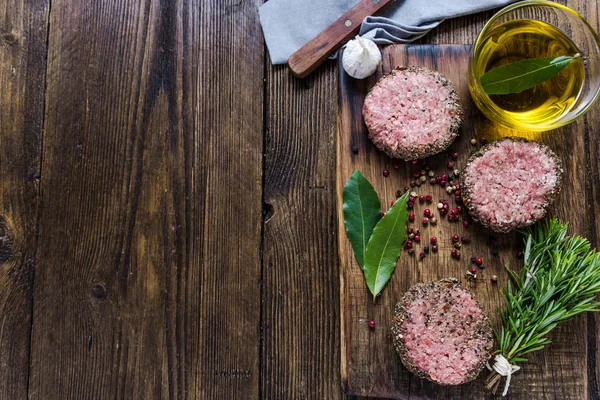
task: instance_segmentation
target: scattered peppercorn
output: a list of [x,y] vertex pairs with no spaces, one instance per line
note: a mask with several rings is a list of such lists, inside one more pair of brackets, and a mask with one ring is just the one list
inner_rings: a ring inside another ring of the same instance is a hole
[[497,282],[498,279],[497,275],[493,275],[491,278],[492,283],[493,282]]
[[456,234],[452,236],[452,241],[454,242],[458,242],[460,238],[459,235]]
[[419,235],[415,235],[414,238],[415,242],[419,243],[421,241],[421,237]]
[[425,197],[424,195],[420,195],[419,197],[419,201],[420,203],[424,203],[425,201]]
[[456,258],[458,260],[460,260],[461,256],[461,253],[458,251],[456,251],[455,259]]
[[436,237],[432,237],[431,236],[430,241],[432,244],[436,244],[437,243],[437,239]]
[[469,225],[469,222],[467,220],[463,220],[463,225],[466,229]]
[[455,164],[453,161],[449,161],[447,164],[447,166],[449,169],[453,169]]
[[415,234],[414,233],[410,233],[408,236],[409,239],[411,240],[415,238]]
[[383,212],[381,214],[383,218],[386,214],[386,212]]
[[521,258],[523,257],[523,253],[520,249],[516,254],[517,258]]
[[425,217],[424,217],[422,221],[423,224],[425,225],[429,223],[429,218]]
[[418,165],[418,160],[413,160],[411,161],[412,165]]
[[481,137],[480,139],[480,143],[482,144],[486,144],[487,140],[485,137]]
[[394,165],[393,163],[393,168],[396,169],[397,169],[401,166],[397,163],[395,163]]
[[382,173],[384,177],[390,176],[389,175],[389,171],[387,170],[383,170],[383,171]]
[[415,250],[413,248],[409,248],[408,251],[409,254],[412,255],[414,254]]
[[419,257],[421,260],[425,258],[425,256],[426,256],[424,252],[421,252],[419,255]]
[[370,320],[369,323],[369,327],[372,328],[370,329],[375,328],[376,324],[374,320]]
[[457,242],[453,244],[453,247],[457,249],[460,249],[462,245],[461,244],[460,242]]
[[473,268],[470,269],[470,271],[472,274],[476,274],[477,270],[477,269],[473,267]]
[[461,241],[464,243],[469,243],[471,241],[470,236],[466,235],[465,236],[461,236]]
[[475,139],[471,139],[470,143],[473,145],[476,145],[477,144],[477,140]]
[[425,209],[423,213],[425,217],[429,217],[431,215],[431,211],[429,209]]
[[458,250],[452,250],[451,252],[451,256],[454,257],[456,257],[457,251]]
[[412,212],[410,212],[408,216],[409,221],[413,222],[415,219],[415,214]]
[[437,224],[437,219],[435,217],[431,217],[430,219],[430,223],[434,225]]
[[438,250],[438,246],[436,245],[432,245],[431,249],[433,252],[437,252]]
[[459,153],[455,152],[452,154],[452,158],[456,160],[458,158],[458,154]]
[[438,203],[437,206],[438,209],[442,209],[444,205],[442,203]]
[[483,259],[481,258],[476,258],[475,263],[478,265],[482,265],[483,263]]
[[430,249],[428,245],[425,245],[423,249],[425,253],[428,253]]
[[474,263],[475,263],[476,259],[476,257],[474,256],[471,257],[471,262]]

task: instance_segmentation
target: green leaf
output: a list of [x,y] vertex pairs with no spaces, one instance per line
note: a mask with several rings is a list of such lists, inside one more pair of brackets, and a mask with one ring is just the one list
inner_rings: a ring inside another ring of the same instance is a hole
[[504,94],[517,93],[535,86],[553,77],[570,64],[572,60],[581,56],[578,54],[574,56],[568,56],[533,58],[515,62],[490,70],[480,77],[480,81],[484,91],[488,94]]
[[353,249],[356,258],[360,266],[364,269],[364,256],[368,241],[377,223],[381,218],[381,208],[379,198],[372,185],[360,171],[356,170],[345,185],[343,191],[343,208],[344,220],[347,234]]
[[408,196],[408,192],[398,199],[382,219],[378,223],[374,229],[366,248],[365,257],[364,273],[367,285],[375,299],[389,280],[394,270],[401,251],[402,243],[406,237],[406,225],[408,218],[408,211],[407,206]]

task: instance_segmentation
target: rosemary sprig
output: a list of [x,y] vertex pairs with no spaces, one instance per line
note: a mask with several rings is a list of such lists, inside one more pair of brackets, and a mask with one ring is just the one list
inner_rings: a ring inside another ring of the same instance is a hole
[[[600,290],[600,253],[592,249],[588,240],[579,236],[567,236],[568,224],[562,224],[555,218],[532,227],[526,232],[524,262],[524,266],[519,275],[506,267],[511,278],[503,295],[506,305],[505,311],[501,311],[502,325],[501,331],[496,333],[500,348],[493,353],[500,368],[495,365],[487,381],[487,387],[495,393],[504,375],[510,383],[510,367],[517,369],[515,364],[528,361],[524,356],[531,352],[539,350],[551,342],[546,335],[560,323],[586,311],[600,311],[600,303],[595,296]],[[509,387],[506,383],[504,395]]]

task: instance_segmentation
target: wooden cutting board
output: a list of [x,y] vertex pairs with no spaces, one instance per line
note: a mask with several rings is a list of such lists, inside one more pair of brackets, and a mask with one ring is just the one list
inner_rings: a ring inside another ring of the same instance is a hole
[[[448,196],[441,186],[428,183],[412,189],[419,194],[433,194],[433,204],[415,204],[416,227],[420,227],[422,240],[413,257],[403,250],[394,275],[374,304],[345,233],[342,211],[342,187],[355,169],[360,169],[373,184],[382,201],[382,209],[388,209],[398,190],[408,186],[415,168],[411,163],[391,159],[377,149],[368,139],[361,113],[364,97],[381,76],[400,64],[425,66],[443,73],[455,83],[465,110],[465,120],[458,139],[447,151],[430,158],[429,165],[437,174],[448,173],[447,163],[455,150],[459,153],[457,165],[462,167],[472,152],[480,147],[479,139],[484,136],[489,142],[508,135],[527,137],[547,143],[563,160],[565,169],[563,192],[551,208],[551,214],[570,222],[571,231],[585,235],[585,214],[574,210],[586,210],[587,191],[585,187],[587,119],[583,119],[565,128],[545,134],[523,134],[493,124],[482,115],[470,100],[467,83],[467,71],[470,45],[396,45],[384,48],[382,65],[374,76],[362,81],[349,77],[340,65],[340,96],[337,161],[337,187],[341,272],[341,369],[343,389],[348,394],[391,398],[471,399],[492,398],[484,389],[485,371],[473,382],[456,387],[442,387],[416,377],[403,367],[393,349],[390,333],[393,306],[412,284],[450,277],[461,279],[474,293],[488,314],[495,329],[499,328],[499,315],[495,307],[503,304],[500,290],[506,286],[507,278],[503,265],[519,270],[523,263],[515,256],[523,241],[517,233],[497,234],[472,222],[467,229],[458,223],[440,217],[435,204],[441,198],[449,198],[451,209],[454,205],[454,196]],[[597,398],[595,383],[597,341],[594,319],[588,316],[579,316],[571,322],[558,327],[551,335],[552,346],[531,355],[530,359],[514,377],[510,392],[510,398],[540,399],[544,398],[577,399]],[[462,246],[460,262],[451,258],[452,234],[471,236],[471,243]],[[465,274],[472,266],[471,256],[483,257],[485,269],[479,269],[476,282],[467,282]],[[432,235],[438,238],[439,250],[437,254],[429,253],[422,262],[417,257]],[[420,222],[425,208],[433,210],[439,221],[436,226],[422,227]],[[377,322],[374,330],[368,327],[369,320]],[[386,168],[391,174],[386,178],[381,174]],[[492,274],[498,276],[497,284],[491,281]],[[469,142],[474,138],[479,142],[474,146]]]

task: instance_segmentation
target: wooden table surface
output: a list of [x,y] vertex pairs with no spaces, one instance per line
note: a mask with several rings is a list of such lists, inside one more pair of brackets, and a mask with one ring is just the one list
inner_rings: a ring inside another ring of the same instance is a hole
[[[0,399],[37,399],[268,398],[336,399],[344,397],[340,377],[340,293],[335,180],[338,91],[338,65],[332,60],[304,80],[295,79],[285,66],[272,66],[265,48],[257,10],[262,1],[160,0],[3,0],[0,9]],[[423,39],[422,43],[472,43],[491,12],[446,21]],[[587,315],[588,361],[590,399],[598,396],[596,316]],[[598,158],[600,147],[596,127],[589,126],[589,195],[600,197]],[[560,1],[583,13],[595,28],[600,25],[597,1]],[[593,202],[589,204],[584,232],[595,244],[600,226]]]

